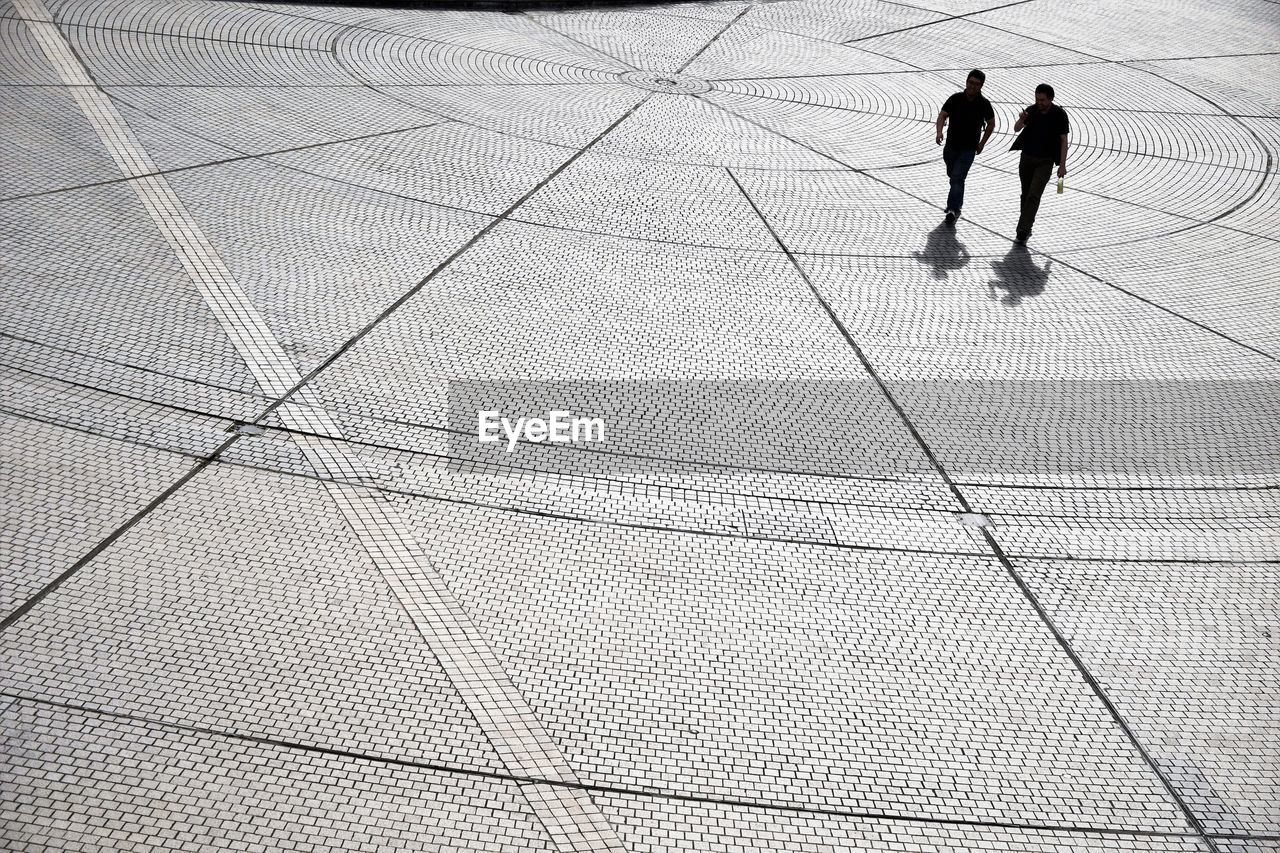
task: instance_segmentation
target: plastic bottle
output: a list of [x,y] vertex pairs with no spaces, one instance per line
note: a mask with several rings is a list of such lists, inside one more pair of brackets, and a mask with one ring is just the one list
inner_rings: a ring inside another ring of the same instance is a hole
[[1056,190],[1057,194],[1062,194],[1064,191],[1064,179],[1059,177],[1057,184],[1057,188]]

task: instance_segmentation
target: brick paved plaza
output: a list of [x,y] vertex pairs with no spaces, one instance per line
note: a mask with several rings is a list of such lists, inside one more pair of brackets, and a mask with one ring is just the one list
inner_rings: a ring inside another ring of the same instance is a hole
[[[0,260],[0,849],[18,851],[823,851],[1110,851],[1280,852],[1280,4],[1274,1],[796,0],[559,7],[130,0],[0,0]],[[1064,193],[1049,185],[1027,246],[1014,244],[1020,190],[1013,122],[1047,81],[1072,127]],[[977,66],[998,127],[970,171],[961,219],[943,223],[948,187],[934,119]]]

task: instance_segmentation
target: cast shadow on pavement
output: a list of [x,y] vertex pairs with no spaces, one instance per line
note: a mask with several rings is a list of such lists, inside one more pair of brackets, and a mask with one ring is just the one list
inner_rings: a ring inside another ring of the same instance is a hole
[[[1052,259],[1048,259],[1042,269],[1037,265],[1031,253],[1025,247],[1014,245],[1003,259],[995,261],[991,264],[997,278],[989,282],[989,289],[992,300],[999,298],[1002,304],[1008,307],[1018,306],[1024,298],[1040,296],[1045,290],[1052,264]],[[999,290],[1005,291],[1002,297]]]
[[929,233],[924,250],[911,253],[919,263],[932,267],[932,274],[935,279],[946,279],[950,272],[958,270],[969,263],[970,255],[963,243],[957,238],[955,229],[943,223]]

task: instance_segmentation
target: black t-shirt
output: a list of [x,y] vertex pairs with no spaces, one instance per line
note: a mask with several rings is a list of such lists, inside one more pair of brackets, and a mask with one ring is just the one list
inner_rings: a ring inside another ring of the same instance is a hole
[[991,103],[979,93],[971,102],[961,91],[947,98],[941,110],[948,115],[947,147],[966,150],[976,150],[980,137],[980,132],[985,120],[994,121],[994,113]]
[[1052,158],[1057,164],[1061,151],[1060,136],[1069,133],[1069,121],[1066,111],[1056,105],[1051,105],[1048,111],[1043,113],[1034,104],[1026,108],[1027,120],[1019,140],[1021,150],[1026,154],[1039,157]]

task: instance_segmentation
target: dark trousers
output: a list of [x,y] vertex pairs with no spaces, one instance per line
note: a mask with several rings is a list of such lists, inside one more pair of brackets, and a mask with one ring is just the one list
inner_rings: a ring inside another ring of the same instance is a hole
[[950,188],[947,200],[946,209],[959,214],[963,204],[966,178],[976,155],[976,149],[959,149],[946,146],[943,151],[944,162],[950,182]]
[[1017,236],[1021,238],[1028,237],[1032,230],[1044,190],[1050,179],[1055,164],[1053,158],[1035,156],[1022,153],[1019,163],[1019,175],[1021,183],[1021,196],[1020,215],[1016,230]]

